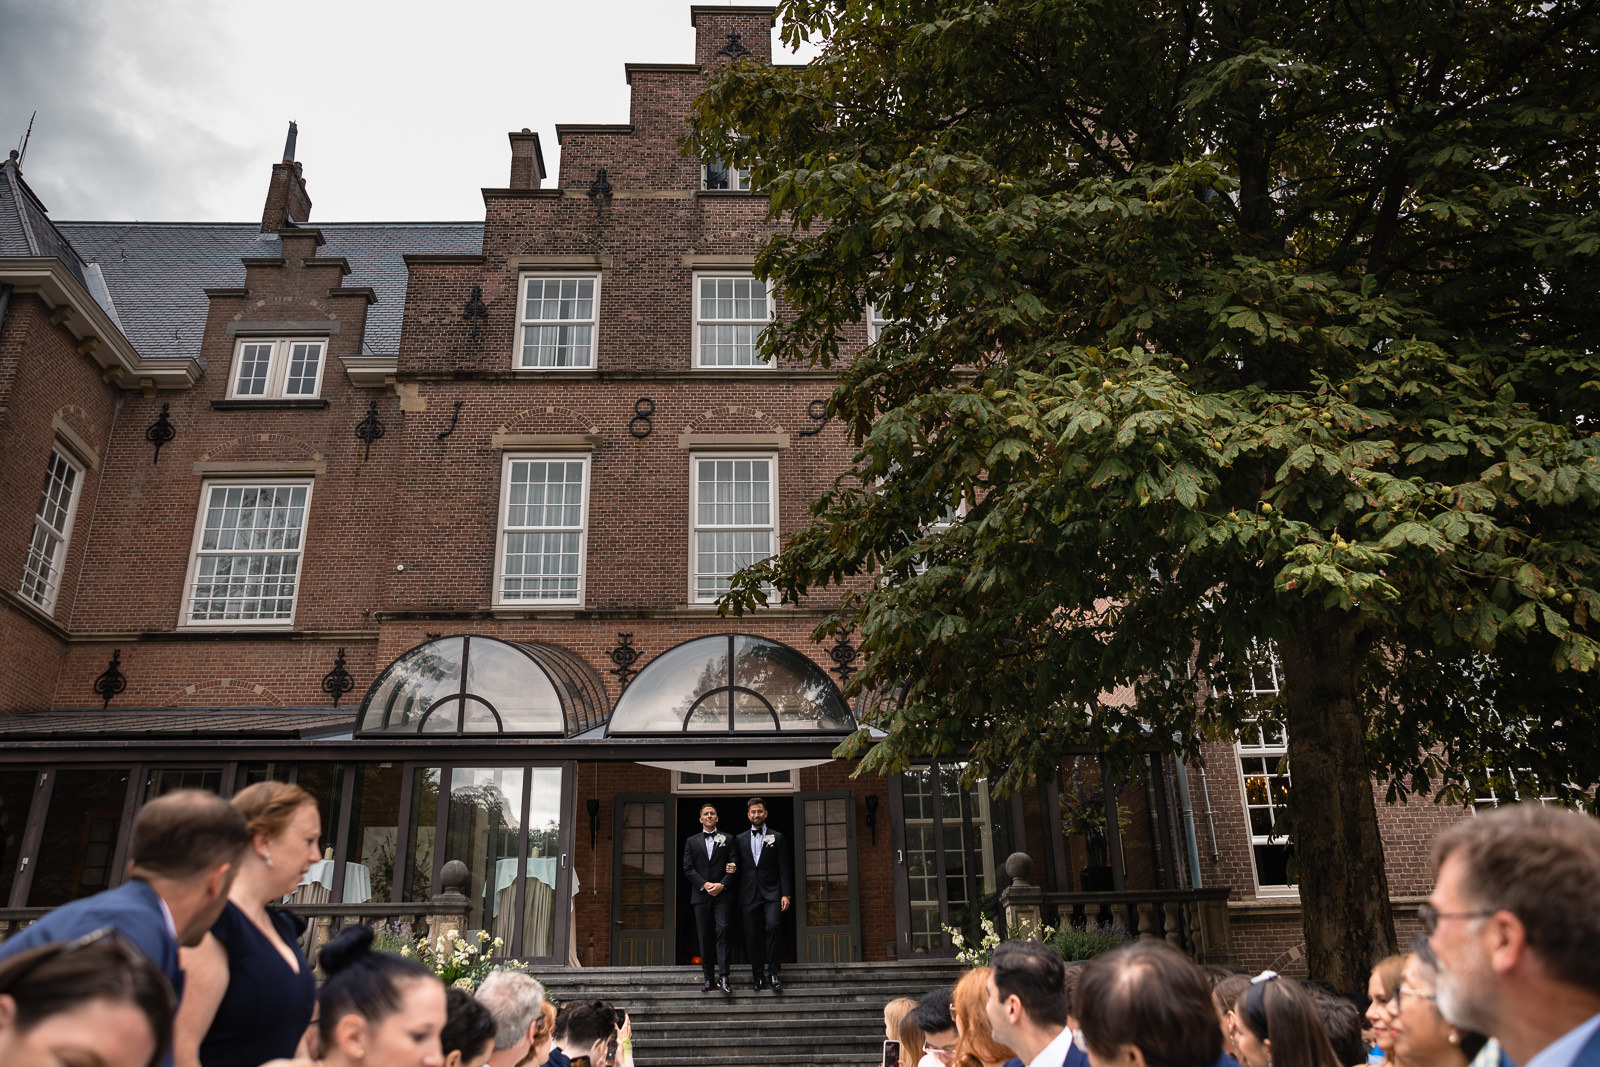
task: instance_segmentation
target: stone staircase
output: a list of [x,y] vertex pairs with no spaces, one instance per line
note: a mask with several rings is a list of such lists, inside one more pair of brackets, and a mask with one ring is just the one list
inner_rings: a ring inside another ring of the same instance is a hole
[[584,968],[541,975],[555,1000],[604,999],[627,1011],[633,1020],[635,1067],[765,1067],[870,1067],[880,1062],[883,1036],[882,1007],[897,995],[916,998],[936,988],[953,985],[965,968],[951,959],[901,962],[786,966],[783,971],[784,992],[751,992],[748,969],[733,976],[733,995],[699,992],[702,978],[698,967],[656,968]]

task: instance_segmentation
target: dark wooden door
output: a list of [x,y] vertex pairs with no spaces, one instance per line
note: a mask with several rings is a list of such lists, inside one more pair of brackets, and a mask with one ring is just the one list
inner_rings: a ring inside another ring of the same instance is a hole
[[675,798],[669,795],[620,795],[614,801],[614,847],[611,964],[615,966],[668,966],[675,962],[675,901],[678,876],[674,845],[676,841]]
[[796,796],[795,811],[798,908],[799,960],[804,963],[836,963],[861,960],[854,791],[803,792]]

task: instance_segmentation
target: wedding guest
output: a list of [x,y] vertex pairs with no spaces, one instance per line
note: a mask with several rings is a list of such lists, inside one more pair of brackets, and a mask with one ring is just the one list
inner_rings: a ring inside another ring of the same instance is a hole
[[1249,988],[1250,980],[1248,975],[1234,973],[1212,974],[1214,982],[1212,993],[1213,1004],[1217,1011],[1223,1039],[1223,1055],[1232,1064],[1238,1064],[1238,1053],[1235,1034],[1237,1025],[1235,1007],[1237,1000]]
[[958,1067],[1000,1067],[1015,1056],[1013,1050],[995,1040],[987,1015],[988,983],[992,973],[990,967],[976,967],[964,974],[954,987],[952,1013],[958,1032],[955,1061]]
[[953,989],[948,987],[935,990],[923,996],[910,1016],[922,1036],[922,1055],[916,1062],[919,1067],[951,1067],[954,1063],[959,1037],[952,1014]]
[[1266,971],[1258,975],[1236,1003],[1235,1032],[1240,1062],[1246,1067],[1351,1067],[1340,1063],[1333,1050],[1321,1017],[1309,993],[1295,980]]
[[0,1065],[92,1064],[98,1067],[153,1067],[165,1053],[170,1040],[173,1004],[167,981],[149,958],[108,929],[82,939],[52,943],[14,955],[0,964]]
[[917,1024],[916,1002],[912,1001],[913,1006],[901,1020],[898,1029],[898,1038],[900,1042],[900,1056],[899,1061],[902,1067],[920,1067],[927,1055],[925,1044],[926,1036]]
[[[495,1022],[496,1028],[493,1050],[489,1059],[489,1067],[518,1067],[528,1060],[529,1052],[535,1046],[536,1030],[547,1002],[544,987],[530,975],[510,970],[497,970],[490,973],[480,984],[475,996],[489,1011]],[[542,1056],[531,1061],[535,1065],[543,1065],[546,1059]],[[548,1054],[548,1043],[543,1052]]]
[[318,959],[327,978],[319,996],[319,1033],[323,1054],[320,1067],[444,1067],[440,1036],[447,1018],[445,987],[427,967],[412,958],[372,951],[373,929],[360,924],[343,931],[322,949]]
[[1161,941],[1139,941],[1093,959],[1086,968],[1078,988],[1074,1010],[1092,1067],[1210,1067],[1219,1059],[1222,1041],[1211,1000],[1211,986],[1204,972],[1181,953]]
[[1445,1020],[1495,1037],[1511,1060],[1526,1067],[1593,1067],[1600,1062],[1600,823],[1586,813],[1525,802],[1484,812],[1451,825],[1436,838],[1432,852],[1437,878],[1427,904],[1418,913],[1439,962],[1438,1006]]
[[1368,1057],[1368,1047],[1362,1037],[1362,1018],[1354,1003],[1336,993],[1329,987],[1317,982],[1309,981],[1303,983],[1321,1018],[1331,1046],[1339,1063],[1347,1067],[1364,1067]]
[[556,1007],[547,1000],[540,1005],[540,1016],[536,1021],[531,1044],[531,1051],[527,1062],[536,1065],[543,1065],[548,1061],[551,1048],[553,1044],[557,1012]]
[[317,1000],[314,971],[298,945],[305,921],[287,912],[270,907],[295,889],[320,855],[320,813],[315,798],[297,785],[267,780],[244,788],[231,803],[245,818],[250,838],[222,911],[201,943],[180,953],[188,990],[174,1022],[174,1061],[177,1067],[252,1067],[265,1060],[296,1056]]
[[901,997],[888,1001],[883,1010],[885,1033],[885,1040],[892,1041],[900,1040],[899,1036],[900,1024],[910,1012],[916,1008],[916,1001],[907,997]]
[[1487,1040],[1484,1035],[1452,1025],[1440,1015],[1436,1001],[1437,962],[1425,938],[1419,938],[1418,944],[1405,960],[1395,1002],[1396,1024],[1393,1028],[1394,1061],[1397,1067],[1467,1067],[1483,1048]]
[[611,1005],[601,1000],[577,1001],[565,1006],[552,1057],[559,1051],[564,1062],[572,1067],[601,1067],[605,1064],[609,1043],[618,1033],[617,1013]]
[[486,1007],[465,990],[453,987],[446,990],[446,1021],[440,1037],[445,1067],[480,1067],[487,1062],[494,1049],[496,1026],[494,1018]]
[[1386,1058],[1392,1056],[1394,1039],[1392,1029],[1395,1016],[1395,1000],[1406,956],[1397,954],[1385,958],[1373,967],[1367,987],[1369,1002],[1365,1015],[1371,1036],[1363,1034],[1372,1046],[1380,1050]]

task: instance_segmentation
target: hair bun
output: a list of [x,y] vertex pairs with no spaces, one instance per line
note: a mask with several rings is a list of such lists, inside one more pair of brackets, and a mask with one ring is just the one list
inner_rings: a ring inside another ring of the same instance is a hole
[[323,947],[319,954],[319,963],[325,974],[331,977],[371,957],[375,934],[371,925],[359,924],[343,930]]

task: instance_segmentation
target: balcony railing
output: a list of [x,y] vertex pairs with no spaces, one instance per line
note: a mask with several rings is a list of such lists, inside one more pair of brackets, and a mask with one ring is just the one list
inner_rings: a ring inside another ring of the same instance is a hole
[[1179,890],[1134,890],[1080,893],[1048,892],[1031,883],[1032,859],[1024,853],[1014,853],[1006,862],[1006,870],[1013,883],[1000,895],[1008,930],[1042,926],[1110,926],[1124,928],[1132,938],[1164,940],[1200,964],[1237,962],[1231,940],[1231,927],[1227,903],[1232,891],[1227,887]]

